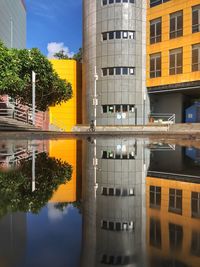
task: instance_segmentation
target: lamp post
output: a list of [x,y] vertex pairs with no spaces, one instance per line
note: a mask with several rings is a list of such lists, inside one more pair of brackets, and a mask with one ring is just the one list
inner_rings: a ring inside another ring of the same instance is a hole
[[35,94],[36,80],[36,74],[33,70],[32,72],[32,121],[34,126],[35,124]]

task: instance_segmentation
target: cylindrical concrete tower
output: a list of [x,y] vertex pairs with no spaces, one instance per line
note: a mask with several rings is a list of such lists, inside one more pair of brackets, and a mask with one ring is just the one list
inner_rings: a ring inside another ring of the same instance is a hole
[[143,124],[147,121],[148,101],[146,91],[146,0],[83,0],[83,95],[83,111],[84,123],[88,123],[92,120],[95,120],[94,110],[95,84],[95,67],[99,78],[96,83],[97,89],[97,125],[128,125]]

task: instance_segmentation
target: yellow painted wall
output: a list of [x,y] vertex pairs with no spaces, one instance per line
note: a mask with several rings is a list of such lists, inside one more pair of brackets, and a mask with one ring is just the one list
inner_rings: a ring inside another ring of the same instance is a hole
[[50,157],[54,157],[63,161],[65,161],[71,165],[72,165],[73,171],[71,180],[65,184],[60,186],[56,192],[54,194],[52,198],[49,202],[75,202],[77,194],[76,193],[76,153],[77,149],[76,140],[53,140],[49,142],[49,155]]
[[[200,80],[200,71],[195,72],[191,72],[191,67],[192,45],[195,44],[200,43],[200,33],[192,33],[192,6],[200,4],[200,0],[172,0],[170,1],[152,8],[149,8],[149,0],[148,0],[147,21],[147,87],[150,87],[162,85],[179,83],[191,81]],[[169,75],[169,50],[173,49],[183,47],[183,74],[173,75]],[[173,39],[169,39],[170,14],[179,10],[183,10],[183,37]],[[162,42],[150,45],[150,21],[160,17],[162,17]],[[158,53],[161,52],[162,56],[162,77],[154,78],[150,78],[150,54]]]
[[50,60],[55,70],[61,78],[66,80],[71,83],[73,92],[73,96],[70,100],[65,103],[56,106],[49,109],[50,120],[50,124],[52,124],[67,131],[71,131],[72,127],[76,125],[77,123],[77,97],[81,90],[81,86],[80,81],[81,73],[79,63],[76,62],[78,61],[72,60],[60,60],[52,59],[54,60]]
[[[183,227],[183,246],[181,251],[174,252],[175,254],[175,259],[185,263],[192,267],[200,267],[200,261],[199,257],[192,255],[190,252],[192,236],[192,231],[194,230],[200,233],[200,220],[191,217],[191,192],[200,192],[200,184],[189,183],[171,180],[160,179],[158,178],[146,177],[146,200],[147,222],[147,245],[149,257],[150,256],[166,258],[171,258],[171,253],[169,245],[169,223],[180,225]],[[182,189],[182,216],[174,213],[168,212],[169,202],[169,188],[178,189]],[[162,245],[161,249],[150,246],[150,218],[152,218],[160,220],[161,226],[161,235]],[[161,186],[161,209],[156,209],[150,208],[150,185],[155,186]],[[183,255],[185,256],[183,260]]]

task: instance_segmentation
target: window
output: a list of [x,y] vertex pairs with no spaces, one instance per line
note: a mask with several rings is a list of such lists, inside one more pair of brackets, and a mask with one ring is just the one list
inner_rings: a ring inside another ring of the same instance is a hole
[[191,200],[191,205],[192,217],[196,218],[200,218],[200,193],[198,192],[192,192],[191,194],[192,202]]
[[122,70],[122,74],[124,75],[128,75],[128,68],[127,67],[123,67]]
[[107,76],[107,68],[103,68],[102,71],[103,76]]
[[109,68],[109,75],[114,75],[114,68]]
[[161,204],[161,187],[151,186],[150,187],[150,207],[153,208],[160,208]]
[[121,31],[116,31],[115,36],[116,39],[121,39]]
[[182,36],[183,36],[183,11],[178,11],[180,12],[177,12],[170,14],[170,39],[176,38]]
[[200,71],[200,44],[195,44],[197,45],[193,45],[192,48],[192,70],[193,72],[197,71]]
[[[102,0],[102,5],[104,6],[110,4],[112,4],[117,3],[115,4],[122,3],[129,3],[134,4],[135,2],[135,0]],[[164,0],[162,1],[166,1],[168,0]]]
[[102,220],[101,223],[101,228],[106,230],[115,231],[133,231],[134,229],[134,225],[133,221],[125,222],[118,222]]
[[193,33],[200,32],[200,5],[193,7],[192,10],[192,31]]
[[[131,105],[125,104],[121,105],[117,104],[115,105],[102,105],[102,113],[128,113],[131,114],[131,113],[135,113],[136,109],[135,110],[135,105]],[[120,114],[122,115],[124,114]],[[121,118],[123,118],[122,116]]]
[[170,75],[181,74],[183,70],[183,53],[182,48],[180,48],[178,49],[170,50],[170,72],[169,70]]
[[114,105],[109,105],[108,108],[108,112],[110,113],[114,113]]
[[150,55],[150,78],[162,77],[161,76],[161,53],[157,53],[157,54]]
[[161,18],[157,18],[159,19],[152,20],[150,23],[150,44],[155,44],[153,43],[161,42],[162,30],[162,23]]
[[182,214],[182,190],[174,189],[169,189],[169,211],[172,212],[179,214]]
[[183,238],[183,230],[182,226],[170,223],[169,226],[169,235],[170,247],[171,251],[177,250],[181,250],[182,246]]
[[199,257],[200,257],[200,232],[193,231],[192,234],[191,249],[191,254],[196,256]]
[[110,41],[112,39],[114,39],[114,32],[109,32],[109,37]]
[[109,73],[109,76],[118,75],[135,75],[135,67],[112,67],[108,68],[102,68],[102,74],[103,76],[107,76]]
[[128,111],[128,105],[122,105],[122,112],[125,113]]
[[102,107],[103,111],[103,113],[107,113],[107,105],[103,105]]
[[150,7],[152,8],[153,7],[164,3],[169,1],[171,0],[150,0]]
[[121,112],[121,105],[116,105],[115,108],[115,112],[117,113]]
[[123,39],[127,39],[128,37],[128,32],[127,31],[123,31],[122,35],[123,37]]
[[161,225],[160,221],[152,218],[150,218],[150,245],[157,248],[161,248]]
[[107,5],[107,0],[103,0],[102,3],[103,5]]
[[101,195],[106,196],[124,196],[122,197],[129,196],[135,196],[135,192],[134,188],[112,188],[102,187]]
[[135,73],[135,69],[133,68],[129,68],[129,73],[130,75],[134,75]]

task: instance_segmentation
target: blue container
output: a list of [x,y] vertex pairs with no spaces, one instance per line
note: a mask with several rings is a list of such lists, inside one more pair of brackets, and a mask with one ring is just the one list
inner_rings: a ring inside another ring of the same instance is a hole
[[185,122],[188,123],[195,123],[200,122],[200,102],[195,102],[193,105],[186,109],[186,115]]

